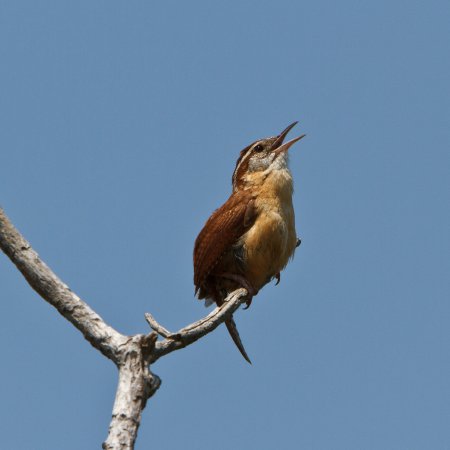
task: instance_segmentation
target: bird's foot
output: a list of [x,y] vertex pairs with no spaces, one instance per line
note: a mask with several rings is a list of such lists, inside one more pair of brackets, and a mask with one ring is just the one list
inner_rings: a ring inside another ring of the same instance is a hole
[[250,306],[252,302],[253,297],[251,296],[249,296],[246,301],[246,306],[242,308],[244,309],[242,310],[247,310]]
[[276,282],[275,286],[279,284],[281,279],[281,276],[279,271],[274,277],[275,277],[277,281]]
[[244,276],[237,274],[230,273],[226,272],[227,273],[220,273],[219,276],[227,279],[232,280],[238,283],[244,288],[248,291],[249,295],[253,296],[257,294],[257,292],[253,287],[251,284]]
[[253,296],[255,296],[258,292],[244,276],[238,274],[228,273],[222,273],[218,276],[231,280],[232,280],[240,284],[243,288],[247,290],[248,294],[248,297],[246,301],[246,307],[244,307],[244,309],[248,309],[248,308],[251,304]]

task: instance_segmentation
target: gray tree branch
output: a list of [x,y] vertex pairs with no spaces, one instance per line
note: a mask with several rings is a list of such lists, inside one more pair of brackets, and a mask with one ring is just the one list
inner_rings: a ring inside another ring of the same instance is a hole
[[116,351],[124,341],[127,338],[105,323],[103,319],[97,314],[62,282],[40,258],[25,239],[12,224],[2,209],[0,207],[0,247],[22,274],[30,285],[40,296],[57,309],[59,313],[72,323],[92,345],[113,361],[117,359]]
[[[119,378],[108,436],[103,445],[104,450],[133,450],[143,411],[149,398],[157,391],[161,382],[158,376],[150,372],[150,364],[167,354],[188,346],[212,331],[233,314],[246,299],[247,293],[246,289],[238,289],[230,294],[221,308],[217,308],[206,317],[181,329],[175,333],[171,333],[163,327],[148,313],[144,316],[154,331],[149,334],[141,334],[130,336],[125,336],[106,323],[102,318],[64,284],[41,259],[0,208],[0,247],[22,274],[32,288],[46,301],[56,308],[58,312],[74,325],[94,347],[115,363],[119,371]],[[158,335],[162,336],[164,340],[158,341]]]
[[227,319],[246,301],[247,293],[245,289],[241,288],[231,293],[226,299],[221,308],[215,308],[209,315],[202,319],[181,329],[175,333],[170,333],[163,327],[157,323],[150,313],[145,314],[146,319],[152,329],[165,338],[163,341],[156,342],[155,347],[152,353],[152,358],[151,362],[154,362],[161,357],[171,352],[188,346],[215,329],[223,322]]

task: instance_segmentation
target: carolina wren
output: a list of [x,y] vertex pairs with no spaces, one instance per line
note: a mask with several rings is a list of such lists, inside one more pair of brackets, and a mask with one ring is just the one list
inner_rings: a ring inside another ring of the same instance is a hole
[[[222,206],[213,212],[196,239],[193,253],[195,291],[199,299],[206,299],[206,306],[214,302],[220,307],[229,293],[243,286],[248,291],[247,308],[260,289],[274,278],[280,281],[280,272],[288,263],[300,241],[296,237],[294,213],[292,202],[293,186],[293,179],[288,167],[288,149],[305,135],[300,136],[283,144],[286,135],[298,122],[294,122],[277,136],[255,141],[241,151],[232,176],[232,194]],[[233,317],[225,323],[232,338],[244,358],[251,363],[241,341]]]

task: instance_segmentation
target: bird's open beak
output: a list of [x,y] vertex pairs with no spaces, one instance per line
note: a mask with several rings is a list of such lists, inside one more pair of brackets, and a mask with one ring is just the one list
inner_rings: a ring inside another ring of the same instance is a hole
[[296,142],[305,137],[305,134],[302,135],[287,142],[283,144],[283,142],[286,136],[289,132],[298,122],[296,121],[290,125],[278,135],[276,140],[275,141],[272,146],[272,150],[279,154],[286,151]]

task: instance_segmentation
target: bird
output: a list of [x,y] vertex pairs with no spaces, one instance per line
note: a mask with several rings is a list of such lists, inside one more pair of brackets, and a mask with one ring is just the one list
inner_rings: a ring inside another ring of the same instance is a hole
[[[304,134],[284,143],[287,134],[299,122],[294,122],[277,135],[254,141],[240,152],[232,176],[232,192],[226,202],[212,213],[195,240],[193,256],[195,295],[208,306],[214,303],[219,307],[223,304],[228,294],[239,288],[247,289],[246,309],[263,286],[275,279],[277,285],[280,280],[280,273],[286,266],[301,242],[296,233],[294,209],[292,201],[293,189],[293,178],[288,165],[288,149],[306,135]],[[252,363],[242,343],[232,315],[225,324],[232,339],[246,361]]]

